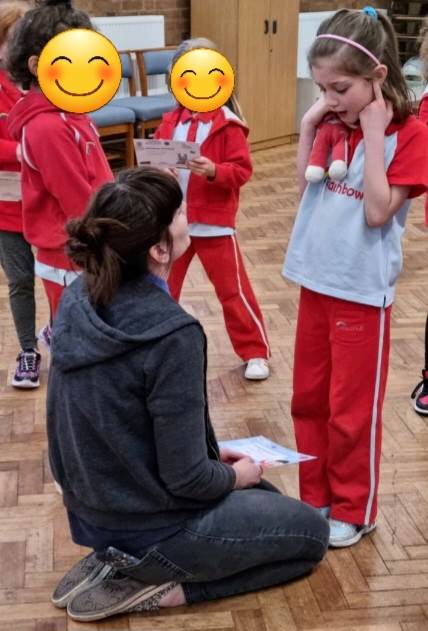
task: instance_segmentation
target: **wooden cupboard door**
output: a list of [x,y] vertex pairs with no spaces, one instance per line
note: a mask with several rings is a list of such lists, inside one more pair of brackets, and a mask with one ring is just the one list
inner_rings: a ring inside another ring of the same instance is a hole
[[239,0],[239,25],[238,60],[237,77],[238,81],[237,96],[250,129],[249,141],[254,143],[269,138],[268,134],[270,113],[269,108],[269,34],[270,22],[269,18],[270,0]]
[[238,0],[192,0],[191,5],[191,37],[205,37],[212,40],[218,47],[221,52],[226,56],[234,69],[235,73],[237,72],[238,57]]
[[270,79],[268,89],[268,106],[269,112],[268,121],[267,138],[273,138],[296,133],[297,46],[298,30],[299,0],[270,0],[270,16],[271,24],[269,40],[269,65]]

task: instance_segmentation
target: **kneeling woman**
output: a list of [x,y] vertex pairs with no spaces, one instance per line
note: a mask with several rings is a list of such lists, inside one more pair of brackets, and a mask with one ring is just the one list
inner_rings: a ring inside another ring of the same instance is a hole
[[48,422],[50,462],[54,477],[61,486],[74,542],[95,550],[71,569],[54,591],[53,602],[76,620],[91,621],[126,611],[197,603],[279,584],[309,572],[323,558],[328,542],[328,523],[314,508],[280,494],[273,486],[261,480],[262,468],[241,454],[219,449],[208,413],[206,386],[206,339],[201,325],[169,296],[166,280],[171,265],[188,247],[187,220],[179,186],[173,177],[155,169],[133,169],[121,172],[116,181],[101,187],[85,216],[68,224],[68,255],[84,272],[64,293],[55,323],[48,393]]

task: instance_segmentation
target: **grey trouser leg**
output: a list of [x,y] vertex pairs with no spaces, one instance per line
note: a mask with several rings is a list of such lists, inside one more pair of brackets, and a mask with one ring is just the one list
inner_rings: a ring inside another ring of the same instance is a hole
[[30,246],[26,241],[21,233],[0,230],[0,262],[8,281],[10,307],[14,321],[16,332],[22,349],[36,348],[35,321],[36,312],[34,290],[34,257]]
[[233,491],[209,508],[205,507],[184,523],[181,530],[136,555],[141,559],[137,565],[121,568],[120,572],[144,582],[159,584],[170,581],[181,583],[188,604],[206,601],[256,590],[290,581],[311,571],[320,561],[327,550],[329,535],[329,523],[311,506],[273,491],[274,487],[265,484],[253,489]]

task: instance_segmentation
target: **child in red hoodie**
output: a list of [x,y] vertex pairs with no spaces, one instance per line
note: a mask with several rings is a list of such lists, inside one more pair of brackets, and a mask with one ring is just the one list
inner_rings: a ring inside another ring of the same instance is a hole
[[[247,140],[248,131],[236,100],[232,97],[226,105],[214,111],[199,113],[190,111],[180,106],[173,111],[164,115],[161,123],[155,134],[155,138],[195,141],[200,144],[201,159],[189,162],[189,170],[180,170],[179,179],[187,207],[191,243],[187,251],[173,265],[168,281],[172,296],[178,301],[187,270],[193,257],[197,254],[211,282],[222,305],[226,327],[235,351],[246,364],[245,378],[255,380],[266,379],[269,375],[268,361],[270,350],[261,312],[246,272],[235,234],[236,215],[238,210],[240,189],[251,177],[252,167]],[[182,42],[172,61],[172,66],[183,53],[196,48],[217,48],[210,40],[199,38]]]
[[[52,319],[55,314],[63,289],[75,279],[76,271],[64,251],[65,240],[65,225],[70,218],[80,216],[85,210],[92,195],[103,183],[114,179],[103,151],[95,128],[86,115],[62,112],[49,101],[39,89],[37,79],[37,64],[40,53],[49,40],[60,32],[73,28],[93,28],[87,13],[73,9],[68,0],[46,0],[39,7],[28,12],[19,23],[9,44],[8,69],[14,80],[30,91],[15,105],[9,115],[9,130],[13,138],[22,144],[22,197],[24,234],[27,241],[37,248],[35,272],[42,280],[49,301]],[[49,332],[45,331],[44,338],[49,343]]]
[[35,331],[34,262],[34,258],[30,245],[23,236],[21,199],[20,170],[21,153],[19,143],[10,137],[7,127],[8,114],[17,101],[24,95],[11,83],[5,69],[8,40],[14,26],[30,7],[24,3],[14,0],[0,4],[0,177],[0,261],[8,281],[9,301],[21,350],[18,355],[16,368],[12,381],[12,385],[19,388],[35,388],[39,386],[40,356],[37,350],[37,341]]

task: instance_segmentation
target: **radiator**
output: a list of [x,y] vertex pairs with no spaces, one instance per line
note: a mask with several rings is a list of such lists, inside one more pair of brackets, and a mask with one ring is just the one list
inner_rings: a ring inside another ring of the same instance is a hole
[[[111,40],[118,51],[132,49],[163,47],[165,45],[164,26],[164,15],[129,15],[131,16],[92,17],[91,20],[97,30]],[[167,91],[164,77],[149,77],[148,82],[149,93],[155,94]],[[126,80],[121,82],[118,92],[116,93],[116,97],[122,97],[129,96],[128,85]],[[136,73],[137,81],[137,94],[141,94],[140,86],[138,84],[138,73]]]

